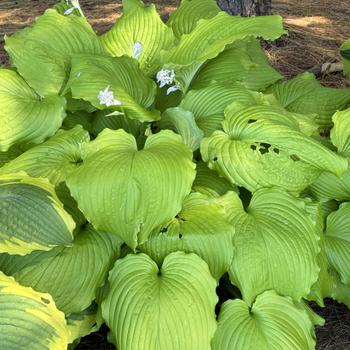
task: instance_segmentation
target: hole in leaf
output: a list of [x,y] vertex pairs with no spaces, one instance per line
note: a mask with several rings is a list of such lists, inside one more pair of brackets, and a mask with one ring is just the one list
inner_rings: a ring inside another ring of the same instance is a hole
[[266,143],[260,143],[259,153],[260,152],[262,154],[268,153],[269,151],[269,147],[270,149],[271,145]]
[[47,305],[51,303],[50,302],[48,299],[41,297],[41,301]]
[[279,149],[275,148],[273,148],[273,152],[276,152],[274,153],[279,154]]
[[160,229],[160,233],[164,233],[163,234],[167,232],[168,230],[168,228],[167,227],[163,227]]
[[213,161],[217,161],[218,159],[219,158],[215,157],[214,156]]
[[258,120],[254,119],[249,119],[248,122],[248,124],[254,123]]
[[179,239],[181,239],[183,235],[181,234],[179,234],[178,238],[179,236]]
[[297,155],[293,154],[289,156],[291,157],[290,158],[294,161],[300,161],[300,159]]
[[255,145],[251,145],[250,148],[255,151],[257,148],[257,146]]

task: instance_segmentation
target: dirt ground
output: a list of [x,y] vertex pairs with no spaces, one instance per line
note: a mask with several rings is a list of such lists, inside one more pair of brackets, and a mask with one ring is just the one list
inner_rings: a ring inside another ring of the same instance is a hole
[[[350,9],[349,0],[283,0],[272,0],[273,6],[273,13],[283,15],[285,26],[289,32],[289,36],[281,39],[274,43],[266,45],[266,51],[273,65],[288,78],[322,63],[340,61],[339,48],[341,43],[350,37]],[[4,65],[8,62],[3,46],[3,36],[11,34],[17,30],[32,23],[36,16],[42,14],[44,10],[57,2],[56,0],[0,0],[0,64]],[[317,330],[317,350],[350,350],[350,314],[348,308],[329,300],[325,309],[318,309],[319,313],[326,319],[326,326]],[[80,3],[93,26],[98,33],[103,33],[114,23],[121,10],[121,1],[111,0],[81,0]],[[82,341],[79,349],[105,350],[114,348],[107,344],[105,335],[100,332]],[[350,79],[346,79],[340,72],[336,74],[329,74],[319,77],[323,85],[339,87],[350,87]],[[179,0],[163,0],[161,1],[154,1],[164,18],[178,6]]]

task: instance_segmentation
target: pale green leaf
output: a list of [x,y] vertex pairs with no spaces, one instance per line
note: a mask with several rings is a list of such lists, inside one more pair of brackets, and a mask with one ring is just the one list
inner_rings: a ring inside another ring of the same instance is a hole
[[320,252],[318,256],[318,263],[320,267],[320,270],[317,282],[312,286],[310,293],[307,298],[308,300],[312,300],[317,302],[320,306],[325,307],[324,300],[326,298],[332,298],[340,302],[346,304],[350,308],[350,285],[344,285],[340,280],[338,273],[330,266],[325,250],[325,236],[322,234],[320,242]]
[[193,184],[193,191],[201,193],[210,196],[220,196],[224,194],[229,191],[238,191],[237,188],[224,178],[219,176],[215,171],[208,168],[204,162],[198,162],[196,166],[196,170],[197,174]]
[[162,129],[168,129],[172,130],[181,135],[184,143],[193,151],[197,150],[199,148],[200,142],[203,137],[203,133],[197,125],[192,113],[180,107],[168,108],[162,115],[162,119],[158,122],[158,126]]
[[179,39],[182,35],[190,33],[195,27],[200,19],[208,19],[212,18],[220,12],[220,9],[217,4],[215,0],[182,0],[180,6],[170,15],[170,19],[167,23],[173,30],[174,34]]
[[256,104],[259,97],[257,93],[250,91],[239,85],[229,88],[224,87],[218,84],[212,84],[209,86],[199,90],[192,90],[187,93],[181,102],[180,107],[191,112],[192,113],[199,128],[203,131],[205,136],[210,136],[214,130],[223,129],[221,124],[224,118],[224,109],[233,102],[239,102],[243,104],[247,104],[252,105]]
[[186,254],[181,251],[168,255],[160,268],[146,254],[129,255],[125,258],[117,261],[109,277],[110,288],[107,297],[102,304],[103,317],[113,334],[118,349],[129,350],[139,349],[150,350],[158,349],[177,350],[211,350],[210,343],[216,329],[215,308],[218,299],[215,292],[216,282],[210,274],[206,263],[194,254]]
[[137,248],[147,254],[160,265],[161,265],[165,257],[172,252],[183,251],[189,253],[193,252],[200,256],[208,265],[212,275],[218,280],[228,270],[233,256],[233,251],[232,238],[234,233],[233,228],[226,218],[225,209],[220,205],[209,200],[206,196],[199,193],[191,193],[185,200],[182,209],[172,221],[152,232],[148,240],[142,245]]
[[279,186],[291,191],[299,192],[315,181],[322,171],[329,171],[339,176],[345,172],[348,166],[347,160],[334,153],[310,137],[305,136],[299,129],[296,121],[283,113],[280,108],[269,106],[257,106],[246,108],[234,104],[226,109],[223,125],[224,132],[216,131],[210,137],[202,139],[201,146],[201,152],[203,160],[209,163],[209,167],[213,169],[233,183],[253,191],[263,187]]
[[320,200],[324,200],[335,199],[339,201],[350,200],[350,168],[340,177],[337,176],[329,172],[323,172],[319,177],[308,189],[316,198]]
[[186,93],[193,79],[204,62],[215,57],[223,51],[227,45],[250,36],[258,36],[267,39],[276,39],[286,32],[282,29],[282,18],[279,16],[269,16],[247,17],[231,16],[224,12],[219,12],[215,17],[208,19],[204,19],[200,20],[192,32],[182,36],[178,44],[170,50],[163,53],[163,67],[175,70],[176,79],[182,91]]
[[61,125],[65,115],[65,107],[66,103],[65,98],[51,95],[41,99],[14,70],[0,69],[0,151],[3,152],[8,150],[12,145],[16,144],[41,143],[48,137],[53,135]]
[[342,44],[340,48],[340,53],[342,57],[342,61],[344,66],[344,71],[346,75],[350,76],[350,39],[349,39]]
[[212,350],[246,350],[250,349],[269,350],[313,350],[315,347],[315,336],[312,322],[309,317],[307,311],[301,309],[294,304],[290,298],[280,296],[273,291],[268,291],[258,296],[256,300],[252,306],[239,299],[226,301],[221,308],[218,323],[218,328],[213,341]]
[[25,175],[24,173],[0,176],[0,253],[24,255],[36,250],[49,250],[56,246],[70,246],[73,238],[72,233],[75,227],[74,219],[65,211],[55,192],[54,186],[45,179],[40,178],[36,179]]
[[190,191],[195,174],[191,150],[181,142],[181,137],[170,131],[162,131],[157,134],[149,136],[143,148],[138,148],[134,137],[123,130],[114,131],[106,129],[93,141],[84,147],[85,156],[82,163],[68,179],[67,183],[73,196],[77,200],[79,207],[88,219],[98,230],[112,232],[118,235],[132,248],[145,241],[153,229],[170,220],[180,211],[183,200]]
[[244,87],[252,90],[262,91],[282,78],[281,74],[274,70],[269,63],[265,53],[260,46],[260,42],[254,38],[246,38],[248,39],[238,41],[228,47],[220,54],[215,58],[207,62],[199,72],[190,87],[195,89],[204,88],[214,81],[228,87],[240,81]]
[[58,184],[66,180],[67,176],[79,166],[82,160],[82,144],[89,142],[89,133],[80,126],[74,128],[67,131],[60,130],[55,135],[45,142],[32,148],[25,152],[15,159],[8,163],[0,169],[0,174],[13,173],[23,171],[33,177],[41,177],[48,178],[52,184]]
[[99,100],[99,93],[103,91],[108,87],[109,91],[113,93],[113,98],[121,104],[110,108],[111,112],[116,109],[121,111],[130,118],[142,121],[153,121],[160,118],[159,112],[155,110],[150,110],[154,101],[156,90],[156,85],[152,80],[144,75],[138,66],[137,62],[128,57],[121,57],[117,58],[111,57],[80,55],[75,55],[72,60],[72,68],[69,81],[67,82],[66,91],[71,90],[73,98],[82,99],[91,103],[95,108],[104,110],[108,107]]
[[[151,74],[160,68],[160,51],[164,49],[170,49],[174,44],[175,37],[172,30],[163,23],[157,12],[154,4],[146,6],[140,1],[135,2],[130,9],[125,4],[131,6],[124,1],[124,14],[120,17],[112,28],[100,38],[102,44],[109,53],[113,56],[121,56],[125,55],[133,57],[139,61],[141,69],[147,74]],[[140,46],[140,53],[135,55],[133,51],[135,44]]]
[[58,308],[68,314],[80,312],[87,308],[95,298],[97,289],[102,286],[113,263],[118,256],[121,242],[115,235],[105,232],[99,232],[95,230],[90,226],[88,226],[78,233],[75,238],[72,247],[57,247],[48,252],[34,252],[23,257],[19,256],[12,256],[5,254],[0,255],[0,269],[6,273],[14,276],[17,281],[23,285],[32,287],[38,291],[50,293],[54,299]]
[[337,148],[338,153],[347,157],[350,157],[350,107],[348,110],[336,112],[333,116],[332,121],[333,119],[334,126],[331,131],[331,141]]
[[250,305],[258,294],[270,289],[275,289],[277,293],[291,297],[297,301],[309,294],[312,285],[316,282],[319,270],[317,263],[317,255],[319,250],[318,243],[319,237],[312,220],[306,210],[306,205],[303,201],[292,196],[280,189],[260,189],[253,196],[249,206],[245,210],[237,194],[235,201],[231,203],[231,222],[235,229],[235,234],[233,239],[234,255],[231,267],[229,272],[232,282],[239,287],[245,301]]
[[0,330],[1,348],[8,350],[28,349],[35,350],[63,350],[67,349],[69,334],[64,314],[56,308],[55,303],[51,296],[47,294],[38,293],[31,288],[22,286],[12,278],[5,275],[0,270]]
[[331,266],[339,273],[341,280],[344,284],[350,284],[350,268],[349,270],[350,262],[350,203],[343,203],[336,212],[330,214],[327,219],[327,224],[325,234],[325,250]]
[[10,56],[11,61],[17,68],[19,73],[36,92],[41,96],[46,96],[52,94],[58,94],[63,88],[69,73],[72,54],[82,53],[100,55],[104,55],[104,50],[95,33],[85,18],[79,17],[74,15],[70,16],[63,16],[53,9],[49,9],[41,16],[37,18],[33,26],[18,31],[13,35],[5,38],[5,47]]
[[215,17],[200,21],[191,33],[182,36],[179,44],[166,53],[164,58],[165,62],[180,66],[184,66],[196,63],[201,63],[207,60],[215,57],[224,50],[225,46],[249,36],[257,36],[262,37],[267,40],[273,40],[285,33],[282,27],[282,18],[278,16],[241,17],[237,16],[231,16],[224,12],[219,12]]
[[317,120],[320,123],[328,125],[331,124],[331,116],[338,110],[346,109],[350,102],[350,89],[346,88],[337,88],[323,87],[313,74],[309,73],[304,73],[291,80],[277,84],[272,87],[271,91],[283,106],[290,111],[305,114],[312,114],[314,113],[318,115]]

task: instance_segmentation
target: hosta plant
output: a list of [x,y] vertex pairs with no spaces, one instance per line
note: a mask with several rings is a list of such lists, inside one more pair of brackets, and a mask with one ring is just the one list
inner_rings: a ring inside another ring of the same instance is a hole
[[259,43],[259,38],[274,40],[285,34],[280,16],[244,18],[230,16],[219,9],[214,0],[184,0],[165,24],[152,5],[148,6],[137,0],[123,0],[123,14],[106,34],[98,36],[90,26],[78,1],[63,1],[37,18],[33,25],[5,38],[5,46],[10,58],[10,67],[0,68],[0,346],[3,350],[74,348],[83,336],[97,330],[104,322],[110,331],[108,339],[120,350],[250,350],[306,350],[315,348],[315,326],[324,322],[310,307],[310,301],[324,307],[324,298],[332,298],[350,306],[350,172],[348,165],[350,148],[350,90],[322,87],[312,74],[305,73],[287,81],[270,65]]

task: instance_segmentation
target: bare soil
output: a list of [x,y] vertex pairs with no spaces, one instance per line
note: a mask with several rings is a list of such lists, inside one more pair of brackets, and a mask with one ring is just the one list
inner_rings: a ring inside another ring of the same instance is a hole
[[[290,35],[266,46],[266,51],[274,67],[288,78],[292,77],[320,63],[340,61],[339,47],[343,41],[350,37],[350,9],[349,0],[290,0],[272,0],[273,6],[273,13],[283,15],[286,28]],[[0,0],[0,64],[4,65],[9,62],[3,47],[5,34],[10,35],[19,29],[29,25],[34,21],[35,17],[43,13],[45,9],[55,4],[57,0]],[[324,309],[318,308],[317,312],[326,319],[326,326],[317,329],[317,350],[350,350],[350,311],[343,305],[329,300]],[[121,10],[121,1],[111,0],[81,0],[80,3],[92,25],[99,34],[108,30],[120,14]],[[84,339],[77,349],[83,349],[106,350],[114,347],[106,342],[106,328],[98,333]],[[338,87],[350,87],[350,79],[346,79],[342,73],[323,75],[320,79],[323,85]],[[167,17],[178,5],[179,0],[154,1],[163,18]]]

